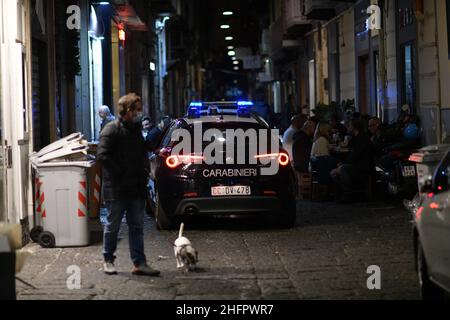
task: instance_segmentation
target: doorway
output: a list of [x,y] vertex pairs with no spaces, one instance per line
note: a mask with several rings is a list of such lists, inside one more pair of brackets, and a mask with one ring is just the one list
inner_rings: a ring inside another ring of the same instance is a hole
[[362,114],[368,114],[370,103],[369,98],[370,100],[370,62],[368,54],[363,56],[359,57],[359,74],[358,78],[359,82],[359,112]]
[[409,104],[411,111],[416,111],[416,92],[415,69],[415,46],[413,42],[409,42],[401,46],[401,58],[402,63],[401,68],[402,68],[401,101],[401,105]]

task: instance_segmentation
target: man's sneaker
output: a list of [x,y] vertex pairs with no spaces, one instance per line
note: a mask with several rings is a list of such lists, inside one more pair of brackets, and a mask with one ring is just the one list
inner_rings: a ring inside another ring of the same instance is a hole
[[133,275],[150,276],[159,276],[161,272],[150,267],[146,264],[142,264],[142,265],[133,268],[132,273]]
[[116,275],[117,273],[117,271],[113,263],[109,262],[105,262],[104,265],[104,273],[108,275]]

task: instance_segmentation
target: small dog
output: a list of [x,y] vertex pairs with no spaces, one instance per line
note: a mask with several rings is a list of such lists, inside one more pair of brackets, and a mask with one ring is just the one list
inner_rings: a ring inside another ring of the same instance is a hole
[[196,267],[198,260],[198,253],[193,247],[189,239],[183,236],[184,228],[184,223],[182,223],[180,227],[178,239],[174,242],[174,251],[177,262],[177,268],[185,272],[194,271]]

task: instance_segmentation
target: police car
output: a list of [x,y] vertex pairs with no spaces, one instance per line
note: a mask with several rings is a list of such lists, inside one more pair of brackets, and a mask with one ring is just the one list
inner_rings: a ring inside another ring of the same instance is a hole
[[245,215],[274,217],[280,227],[294,227],[296,220],[296,179],[287,152],[279,145],[279,137],[261,117],[251,111],[254,103],[246,101],[236,102],[192,102],[185,117],[175,121],[164,131],[158,146],[150,158],[150,192],[158,229],[173,229],[187,216],[234,216]]

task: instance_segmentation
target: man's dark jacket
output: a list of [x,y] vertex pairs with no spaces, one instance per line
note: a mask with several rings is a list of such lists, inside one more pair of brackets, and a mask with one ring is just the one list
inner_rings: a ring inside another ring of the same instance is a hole
[[103,196],[105,201],[122,200],[145,199],[149,164],[147,155],[148,149],[141,132],[141,126],[137,124],[131,124],[120,119],[109,123],[103,130],[101,135],[97,153],[97,158],[101,163],[103,167]]
[[359,133],[358,135],[353,137],[350,142],[350,152],[343,164],[349,164],[354,166],[354,168],[363,173],[371,173],[374,169],[374,157],[373,146],[371,141],[369,137],[364,133]]
[[294,167],[298,172],[303,173],[309,172],[309,166],[312,147],[312,139],[302,130],[301,130],[294,135],[293,151],[293,155]]

